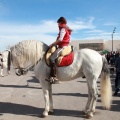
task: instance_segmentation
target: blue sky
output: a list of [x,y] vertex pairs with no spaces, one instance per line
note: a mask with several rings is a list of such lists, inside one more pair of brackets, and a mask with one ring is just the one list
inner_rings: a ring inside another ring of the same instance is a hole
[[111,35],[113,31],[114,27],[116,27],[116,29],[114,35],[114,39],[119,40],[120,40],[120,0],[0,0],[0,51],[2,51],[7,48],[7,46],[16,44],[20,41],[25,40],[29,40],[33,39],[35,40],[39,40],[45,43],[50,44],[55,40],[58,33],[57,19],[62,16],[66,18],[68,22],[68,26],[73,29],[72,35],[71,36],[71,40],[79,40],[98,39],[111,40]]

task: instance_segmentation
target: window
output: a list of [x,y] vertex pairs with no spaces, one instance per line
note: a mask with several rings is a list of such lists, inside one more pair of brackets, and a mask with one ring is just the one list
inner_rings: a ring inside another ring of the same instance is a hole
[[103,43],[86,43],[84,44],[79,44],[79,49],[88,48],[98,51],[103,50]]

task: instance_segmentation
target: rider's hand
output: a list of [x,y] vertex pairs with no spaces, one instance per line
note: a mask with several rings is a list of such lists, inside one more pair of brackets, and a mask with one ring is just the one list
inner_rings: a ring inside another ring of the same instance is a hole
[[52,48],[53,44],[52,44],[48,47]]

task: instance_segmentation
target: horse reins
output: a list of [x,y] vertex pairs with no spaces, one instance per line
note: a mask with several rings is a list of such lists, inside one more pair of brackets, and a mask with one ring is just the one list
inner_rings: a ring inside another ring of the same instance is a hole
[[[26,74],[30,69],[31,71],[33,67],[38,64],[38,63],[41,59],[41,58],[33,65],[29,65],[29,66],[25,68],[21,68],[19,67],[14,69],[19,69],[22,74]],[[11,56],[11,51],[8,50],[8,61],[7,59],[8,70],[10,70],[11,62],[12,54]]]

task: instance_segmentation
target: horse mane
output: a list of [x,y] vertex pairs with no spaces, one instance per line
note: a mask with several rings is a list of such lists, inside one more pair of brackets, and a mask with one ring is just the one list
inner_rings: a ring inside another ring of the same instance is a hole
[[10,48],[12,56],[16,57],[18,61],[21,61],[21,63],[24,58],[26,61],[31,61],[32,64],[36,64],[36,62],[40,60],[42,58],[48,47],[47,45],[42,42],[35,40],[26,40],[22,41],[18,43]]

